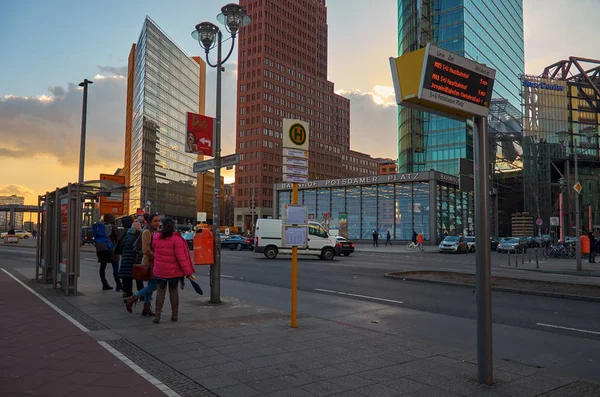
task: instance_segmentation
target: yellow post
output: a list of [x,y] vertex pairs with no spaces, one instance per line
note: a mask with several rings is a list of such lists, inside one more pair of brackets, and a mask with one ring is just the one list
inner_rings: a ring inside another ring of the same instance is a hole
[[[296,325],[297,309],[296,307],[297,303],[297,271],[298,253],[297,246],[292,246],[292,256],[291,279],[291,327],[296,329]],[[298,204],[298,184],[294,182],[292,193],[292,204],[294,205]]]

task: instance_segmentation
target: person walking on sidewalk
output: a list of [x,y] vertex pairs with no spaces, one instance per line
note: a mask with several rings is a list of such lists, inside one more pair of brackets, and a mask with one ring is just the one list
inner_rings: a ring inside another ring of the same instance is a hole
[[156,290],[157,282],[153,272],[154,264],[153,236],[157,232],[160,225],[160,217],[158,214],[148,215],[146,218],[147,223],[142,233],[142,247],[141,247],[143,255],[142,261],[142,265],[148,267],[150,275],[146,286],[128,299],[126,306],[126,310],[131,314],[133,306],[142,296],[144,300],[144,307],[142,312],[142,316],[154,316],[155,314],[152,310],[151,304],[152,298],[152,293]]
[[123,282],[123,298],[130,298],[133,294],[133,268],[134,264],[141,264],[142,256],[141,250],[138,254],[135,249],[135,245],[142,234],[140,221],[136,220],[132,222],[130,217],[122,219],[124,228],[129,224],[131,224],[127,230],[122,242],[123,248],[120,267],[119,274]]
[[373,239],[373,247],[378,247],[378,234],[377,230],[374,230],[372,235]]
[[597,241],[592,231],[588,232],[588,236],[590,244],[590,251],[588,261],[590,263],[597,263],[595,262],[595,258],[597,251],[597,247],[596,243]]
[[192,262],[187,242],[183,238],[180,233],[175,231],[175,223],[171,218],[166,218],[163,222],[163,227],[161,232],[156,234],[153,238],[154,253],[155,257],[154,269],[154,273],[157,279],[156,313],[153,322],[159,324],[166,294],[167,285],[169,290],[169,295],[172,312],[171,321],[175,322],[178,321],[178,308],[179,304],[178,285],[182,278],[191,276],[195,271]]
[[390,246],[392,246],[391,239],[391,235],[389,230],[388,229],[386,236],[386,241],[385,246],[389,245],[388,244],[388,242]]
[[116,285],[116,291],[122,291],[122,285],[119,276],[119,269],[120,253],[118,249],[121,236],[118,228],[116,225],[116,220],[114,215],[108,213],[103,215],[103,219],[102,223],[104,223],[105,227],[110,228],[110,234],[108,238],[112,243],[116,245],[116,249],[110,250],[102,249],[99,245],[98,240],[96,240],[96,246],[98,261],[100,263],[99,274],[102,284],[102,290],[111,290],[114,288],[109,285],[106,279],[106,268],[108,263],[111,263],[113,270],[113,275]]

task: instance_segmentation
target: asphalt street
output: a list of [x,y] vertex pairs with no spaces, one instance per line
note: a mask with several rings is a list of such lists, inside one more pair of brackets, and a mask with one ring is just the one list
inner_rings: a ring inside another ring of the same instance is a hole
[[[474,269],[474,255],[416,254],[389,254],[368,252],[326,261],[313,257],[302,257],[299,261],[299,313],[367,327],[379,327],[390,332],[400,332],[455,347],[474,350],[476,338],[476,303],[473,289],[383,278],[383,273],[409,269],[436,269],[457,270]],[[598,380],[600,372],[600,314],[598,303],[493,291],[494,338],[496,357],[526,362],[533,366],[553,367],[575,375]],[[272,260],[250,251],[234,251],[224,250],[222,256],[222,294],[289,311],[291,264],[289,255]],[[10,263],[22,263],[23,267],[32,265],[35,259],[35,249],[0,247],[0,266],[5,267]],[[98,267],[94,252],[82,252],[81,266],[90,270]],[[208,287],[208,267],[197,267],[201,282]]]

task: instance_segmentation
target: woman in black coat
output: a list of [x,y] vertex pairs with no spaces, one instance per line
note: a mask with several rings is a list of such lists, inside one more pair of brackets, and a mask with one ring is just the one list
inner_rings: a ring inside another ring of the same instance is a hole
[[[123,251],[122,249],[121,263],[119,272],[119,276],[123,279],[123,297],[127,298],[133,295],[133,266],[136,264],[140,264],[142,260],[142,253],[140,248],[136,249],[136,243],[141,235],[141,225],[138,220],[134,220],[132,226],[126,233],[122,242]],[[141,238],[139,245],[141,245]]]

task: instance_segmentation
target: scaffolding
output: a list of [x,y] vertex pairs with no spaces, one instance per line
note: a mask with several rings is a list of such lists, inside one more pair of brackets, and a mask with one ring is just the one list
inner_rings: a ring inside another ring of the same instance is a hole
[[[523,136],[524,188],[525,210],[543,221],[542,232],[550,233],[549,220],[550,216],[559,216],[558,195],[563,192],[563,229],[566,235],[574,235],[575,213],[575,200],[580,200],[581,207],[590,209],[582,212],[582,225],[586,225],[584,231],[590,226],[598,225],[600,206],[599,192],[600,178],[600,161],[597,131],[600,124],[600,61],[586,58],[571,57],[546,67],[541,75],[521,75],[522,89],[521,93],[524,125]],[[584,188],[581,194],[576,194],[571,187],[576,183],[573,173],[575,150],[579,158],[579,180]],[[564,132],[570,137],[565,141],[559,141],[559,132]]]

